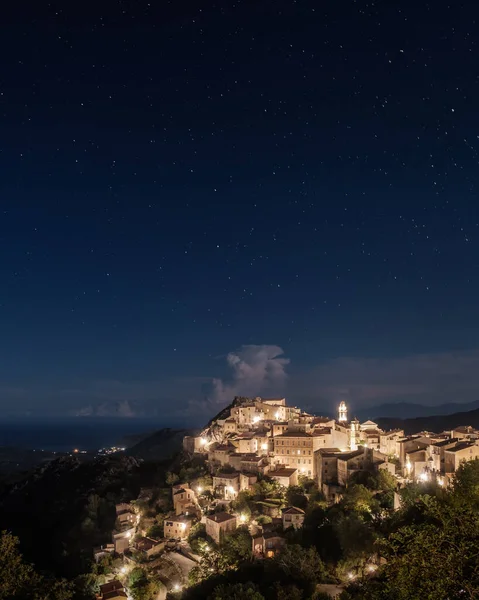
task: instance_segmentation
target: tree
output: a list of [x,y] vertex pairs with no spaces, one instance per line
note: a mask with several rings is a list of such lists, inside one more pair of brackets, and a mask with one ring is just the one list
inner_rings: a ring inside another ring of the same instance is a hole
[[36,586],[38,582],[37,576],[32,566],[24,563],[19,550],[19,539],[7,532],[3,531],[0,538],[0,598],[2,599],[21,595],[22,591],[31,586],[33,581]]
[[286,502],[288,506],[294,506],[304,510],[306,509],[308,504],[308,498],[304,495],[303,488],[299,486],[289,486],[286,491]]
[[353,485],[347,488],[342,501],[341,504],[344,509],[358,512],[371,513],[379,509],[379,503],[375,500],[372,492],[360,483],[359,485]]
[[157,595],[159,588],[157,582],[149,580],[146,570],[136,566],[131,572],[128,581],[128,587],[133,600],[152,600]]
[[312,547],[307,549],[297,544],[293,544],[285,547],[283,551],[275,557],[274,562],[287,580],[301,588],[308,595],[312,594],[317,584],[323,581],[326,576],[326,568],[315,548]]
[[73,597],[74,585],[64,579],[52,580],[40,576],[34,569],[32,565],[25,563],[19,549],[19,539],[4,530],[0,536],[0,600],[20,599],[43,600],[69,600]]
[[239,527],[233,532],[225,537],[222,545],[221,550],[225,559],[228,563],[230,567],[236,567],[241,562],[252,559],[252,547],[251,536],[249,532],[248,527],[243,525]]
[[441,598],[472,600],[479,597],[479,573],[478,562],[479,532],[479,516],[475,508],[469,504],[467,499],[461,501],[453,497],[440,500],[427,496],[422,499],[425,521],[402,527],[382,542],[382,552],[387,562],[381,571],[378,583],[372,582],[366,585],[361,597],[365,600],[434,600]]
[[471,461],[461,463],[455,474],[453,485],[453,491],[456,496],[459,496],[475,504],[479,504],[479,459],[477,458]]
[[259,592],[257,586],[250,582],[244,584],[240,583],[229,585],[224,584],[217,586],[207,600],[264,600],[264,596]]
[[166,473],[166,481],[167,485],[173,486],[174,485],[179,481],[179,477],[176,473],[167,471],[169,472]]
[[345,558],[353,563],[358,568],[368,560],[374,551],[375,536],[370,526],[356,513],[350,513],[343,516],[336,522],[335,527],[338,534],[338,538]]

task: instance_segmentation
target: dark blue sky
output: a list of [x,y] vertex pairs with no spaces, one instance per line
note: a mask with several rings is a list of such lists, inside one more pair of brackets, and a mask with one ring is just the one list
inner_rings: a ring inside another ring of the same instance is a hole
[[208,4],[191,2],[135,2],[67,3],[27,3],[10,8],[0,27],[0,405],[4,413],[85,414],[206,414],[235,393],[283,393],[313,409],[334,407],[342,397],[356,406],[400,400],[434,403],[479,399],[478,307],[479,275],[479,209],[477,197],[479,134],[479,55],[475,3],[459,5],[442,2],[269,1]]

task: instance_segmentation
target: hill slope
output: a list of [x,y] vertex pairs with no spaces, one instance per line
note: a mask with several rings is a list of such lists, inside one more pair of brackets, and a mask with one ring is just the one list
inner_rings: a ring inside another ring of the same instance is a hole
[[453,413],[455,414],[428,416],[407,419],[389,418],[388,417],[375,419],[379,426],[385,430],[399,428],[404,430],[406,434],[411,434],[423,431],[432,431],[437,433],[463,425],[470,425],[479,429],[479,409],[470,411]]
[[182,449],[182,445],[183,437],[187,435],[193,435],[196,431],[187,429],[177,429],[165,428],[155,432],[141,440],[136,444],[126,450],[124,454],[147,461],[162,461],[170,459]]

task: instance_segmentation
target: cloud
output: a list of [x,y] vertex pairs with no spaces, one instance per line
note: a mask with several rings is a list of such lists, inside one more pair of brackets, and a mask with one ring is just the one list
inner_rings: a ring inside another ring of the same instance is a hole
[[243,345],[237,350],[229,353],[225,358],[231,374],[225,379],[215,378],[204,384],[202,389],[204,397],[202,401],[189,401],[189,411],[203,413],[210,410],[218,410],[221,406],[231,402],[236,395],[251,396],[256,396],[262,393],[276,394],[283,390],[287,376],[285,369],[289,363],[289,359],[283,357],[283,349],[275,345]]
[[[469,352],[416,354],[395,358],[376,358],[342,357],[326,362],[314,369],[303,377],[302,381],[297,380],[296,390],[303,395],[314,399],[323,406],[335,406],[340,399],[344,399],[357,407],[365,407],[385,403],[402,401],[433,405],[449,402],[471,402],[479,399],[479,350]],[[295,381],[292,381],[291,392],[295,386]]]

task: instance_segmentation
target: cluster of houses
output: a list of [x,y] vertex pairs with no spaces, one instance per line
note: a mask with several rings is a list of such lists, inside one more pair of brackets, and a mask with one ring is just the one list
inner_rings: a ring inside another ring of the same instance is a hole
[[[340,405],[337,418],[314,416],[286,404],[285,398],[270,399],[258,398],[239,398],[198,436],[186,436],[183,441],[184,450],[191,455],[198,454],[206,457],[212,476],[212,487],[206,490],[195,482],[171,486],[173,509],[163,522],[163,536],[160,540],[147,537],[138,530],[139,516],[136,507],[130,504],[117,504],[117,523],[111,543],[95,551],[96,559],[109,552],[124,555],[126,562],[139,554],[150,560],[188,537],[194,524],[202,521],[208,536],[218,544],[239,526],[246,523],[244,515],[231,513],[230,505],[242,491],[251,490],[260,477],[267,476],[285,487],[297,485],[301,476],[313,479],[329,501],[334,502],[340,499],[353,474],[363,471],[372,472],[384,469],[396,477],[399,487],[409,481],[426,481],[433,478],[441,485],[447,485],[462,461],[479,457],[479,432],[467,426],[437,434],[426,432],[405,436],[403,430],[384,431],[373,421],[360,422],[356,419],[348,420],[348,408],[343,401]],[[289,506],[281,510],[278,506],[270,509],[271,523],[265,526],[249,523],[253,554],[258,557],[271,557],[286,543],[279,531],[302,527],[306,513],[298,507]],[[115,581],[105,585],[98,600],[113,600],[125,597],[125,592],[120,583]],[[206,491],[212,499],[205,503]]]
[[233,500],[240,491],[249,487],[246,479],[262,474],[275,479],[285,486],[297,484],[299,475],[314,479],[328,500],[338,499],[354,472],[384,469],[398,476],[398,482],[410,480],[426,480],[434,476],[442,484],[448,482],[462,461],[479,457],[479,432],[467,426],[436,434],[425,432],[406,437],[404,431],[399,429],[384,431],[374,421],[361,422],[355,418],[348,420],[348,410],[344,401],[340,404],[337,418],[316,416],[303,412],[297,407],[287,406],[285,398],[270,399],[258,398],[236,398],[231,408],[197,437],[184,437],[184,449],[192,454],[197,453],[206,455],[212,471],[227,467],[235,470],[236,475],[216,475],[214,488],[222,494],[225,500]]

